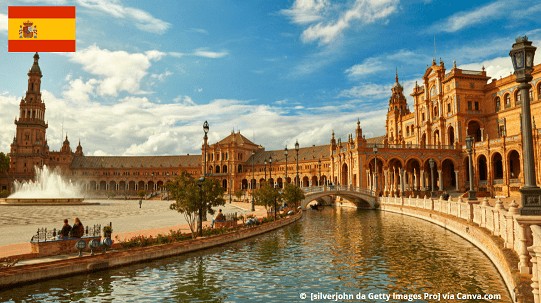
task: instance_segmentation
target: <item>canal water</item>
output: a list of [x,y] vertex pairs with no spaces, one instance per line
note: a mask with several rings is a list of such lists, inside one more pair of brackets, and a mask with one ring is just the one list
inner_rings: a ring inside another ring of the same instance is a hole
[[510,297],[501,278],[493,265],[481,251],[460,237],[440,227],[418,219],[386,212],[326,208],[321,211],[308,210],[301,221],[282,229],[248,240],[209,250],[111,270],[42,282],[0,292],[0,302],[385,302],[390,295],[388,302],[476,302],[511,302]]

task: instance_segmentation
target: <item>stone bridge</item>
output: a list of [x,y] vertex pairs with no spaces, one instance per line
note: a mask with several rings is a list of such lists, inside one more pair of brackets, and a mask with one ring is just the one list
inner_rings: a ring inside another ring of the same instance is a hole
[[307,187],[302,189],[305,193],[305,199],[301,201],[301,206],[304,211],[310,202],[315,200],[320,202],[324,197],[340,196],[346,198],[357,205],[358,208],[377,208],[377,200],[372,191],[371,190],[354,187],[340,186],[321,186],[317,187]]

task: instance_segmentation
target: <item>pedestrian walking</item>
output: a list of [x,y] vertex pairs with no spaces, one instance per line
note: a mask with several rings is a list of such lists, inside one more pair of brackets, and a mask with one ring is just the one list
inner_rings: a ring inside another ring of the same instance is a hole
[[142,199],[140,199],[139,202],[139,208],[143,207],[142,206]]

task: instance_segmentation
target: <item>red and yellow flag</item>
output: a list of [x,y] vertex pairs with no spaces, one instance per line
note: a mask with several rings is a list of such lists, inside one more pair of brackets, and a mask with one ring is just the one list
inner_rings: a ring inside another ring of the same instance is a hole
[[75,6],[8,6],[8,52],[75,52],[76,48],[76,42],[75,35],[76,31]]

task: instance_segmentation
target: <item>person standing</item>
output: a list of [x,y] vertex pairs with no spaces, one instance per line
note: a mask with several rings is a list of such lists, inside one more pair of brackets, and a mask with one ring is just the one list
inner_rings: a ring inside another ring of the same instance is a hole
[[142,199],[140,199],[139,202],[139,208],[141,208],[142,204]]

